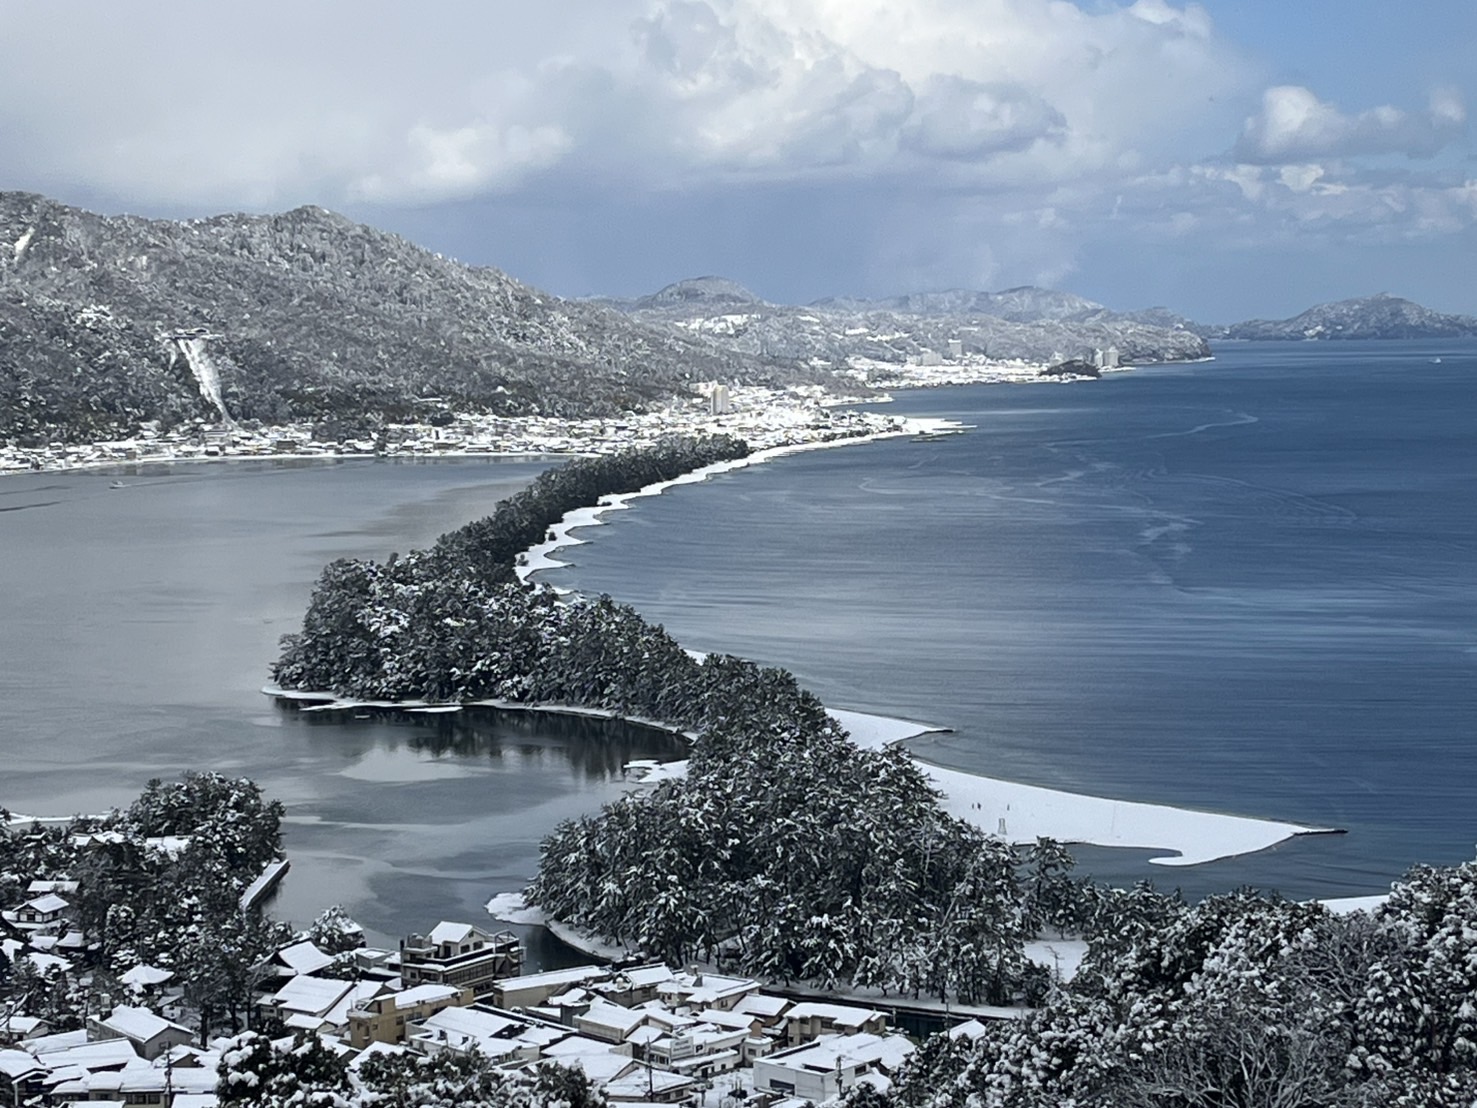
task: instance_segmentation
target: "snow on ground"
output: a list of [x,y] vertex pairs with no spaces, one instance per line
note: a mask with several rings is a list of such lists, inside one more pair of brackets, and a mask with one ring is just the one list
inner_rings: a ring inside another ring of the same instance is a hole
[[497,894],[490,899],[485,906],[492,918],[507,923],[526,925],[545,925],[548,919],[542,909],[527,904],[522,893],[514,892]]
[[847,730],[854,745],[864,749],[879,749],[907,739],[930,733],[947,732],[948,728],[843,709],[827,709],[827,714]]
[[1055,978],[1063,982],[1070,981],[1076,974],[1088,950],[1088,941],[1079,939],[1038,939],[1024,943],[1024,952],[1027,960],[1051,970]]
[[1330,898],[1322,898],[1316,901],[1324,906],[1335,914],[1343,915],[1358,911],[1373,911],[1387,902],[1389,893],[1371,895]]
[[1030,842],[1045,836],[1063,843],[1160,850],[1174,852],[1149,859],[1150,863],[1168,866],[1188,866],[1262,850],[1295,835],[1326,832],[1331,830],[1258,819],[1098,797],[1004,781],[919,763],[942,794],[945,810],[1011,842]]

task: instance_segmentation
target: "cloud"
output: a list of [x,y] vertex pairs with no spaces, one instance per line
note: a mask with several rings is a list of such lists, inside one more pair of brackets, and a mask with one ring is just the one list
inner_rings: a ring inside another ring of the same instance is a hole
[[771,181],[910,176],[933,168],[939,185],[1008,189],[1048,185],[1157,158],[1206,126],[1206,98],[1242,87],[1244,68],[1199,7],[1158,0],[1084,8],[1054,0],[598,0],[519,8],[446,0],[413,10],[392,0],[365,0],[352,6],[260,0],[247,8],[162,0],[143,7],[79,0],[66,6],[66,53],[35,48],[63,33],[56,5],[10,5],[6,14],[11,51],[0,73],[0,124],[11,182],[39,188],[67,187],[147,206],[270,206],[306,201],[422,204],[532,187],[552,173],[636,188],[698,187],[747,177]]
[[1413,158],[1430,158],[1464,133],[1467,110],[1456,91],[1443,91],[1432,97],[1428,111],[1413,114],[1385,104],[1355,115],[1346,114],[1305,87],[1286,85],[1266,89],[1259,112],[1247,119],[1234,152],[1238,160],[1245,163],[1276,164],[1370,155],[1401,154]]
[[1019,152],[1039,141],[1062,142],[1067,130],[1065,117],[1042,97],[1021,86],[997,83],[988,84],[948,75],[934,75],[927,80],[901,136],[904,146],[921,154],[949,159],[977,159],[1004,152]]

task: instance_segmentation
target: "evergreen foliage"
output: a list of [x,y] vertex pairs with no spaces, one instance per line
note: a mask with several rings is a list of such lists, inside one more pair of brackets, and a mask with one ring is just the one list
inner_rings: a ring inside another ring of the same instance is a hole
[[1042,846],[1031,860],[1029,882],[1016,851],[943,813],[922,774],[901,751],[859,751],[793,675],[720,654],[696,660],[662,630],[607,597],[560,604],[549,589],[524,587],[512,579],[513,560],[568,511],[744,452],[741,442],[676,439],[652,449],[570,463],[548,473],[486,518],[445,536],[431,549],[385,563],[336,561],[325,570],[299,635],[287,638],[273,676],[285,687],[323,690],[364,699],[499,700],[581,706],[655,720],[694,736],[689,776],[560,827],[547,842],[530,897],[558,919],[671,959],[710,958],[767,978],[870,986],[916,995],[1001,1002],[1041,987],[1022,956],[1022,941],[1039,923],[1069,922],[1074,898],[1065,853]]
[[[95,981],[146,964],[173,969],[189,1003],[201,1014],[202,1041],[223,1016],[238,1028],[259,983],[257,965],[292,938],[289,928],[241,908],[240,896],[268,862],[280,855],[281,803],[264,799],[254,782],[210,773],[188,775],[176,782],[151,781],[132,806],[101,817],[79,817],[67,825],[39,825],[0,831],[0,888],[21,890],[31,881],[77,881],[78,891],[67,896],[89,945],[84,953]],[[9,981],[0,985],[0,1005],[10,1000],[29,1013],[45,1017],[58,1029],[80,1026],[86,997],[77,990],[77,978],[55,968],[39,970],[23,958]],[[23,898],[19,891],[5,895],[6,905]]]

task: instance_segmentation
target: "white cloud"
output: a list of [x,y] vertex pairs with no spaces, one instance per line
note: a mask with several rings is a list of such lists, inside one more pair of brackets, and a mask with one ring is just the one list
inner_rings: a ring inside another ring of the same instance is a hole
[[[1206,98],[1239,89],[1244,68],[1199,7],[1155,0],[1086,9],[1056,0],[637,0],[584,0],[520,9],[450,0],[416,9],[388,0],[365,0],[352,6],[260,0],[248,7],[205,7],[174,0],[139,7],[78,0],[63,12],[56,5],[9,5],[7,66],[0,68],[0,123],[13,184],[67,185],[156,205],[264,205],[363,198],[418,203],[512,188],[549,171],[649,185],[693,185],[749,174],[772,180],[942,171],[946,184],[1002,189],[1048,185],[1156,159],[1206,126]],[[61,34],[65,18],[66,53],[35,48]]]
[[1346,114],[1305,87],[1286,85],[1266,89],[1259,112],[1246,120],[1235,153],[1240,161],[1264,164],[1299,162],[1366,155],[1401,154],[1414,158],[1432,157],[1464,132],[1466,109],[1458,93],[1448,90],[1436,94],[1426,113],[1409,113],[1385,104],[1355,115]]

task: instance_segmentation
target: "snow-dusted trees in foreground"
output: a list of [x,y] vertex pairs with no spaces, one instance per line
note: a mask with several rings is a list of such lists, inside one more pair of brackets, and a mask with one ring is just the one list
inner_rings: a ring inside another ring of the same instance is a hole
[[0,889],[24,889],[29,882],[77,882],[61,932],[77,931],[83,942],[58,944],[67,960],[18,957],[23,969],[0,987],[0,997],[62,1029],[80,1026],[90,995],[76,987],[84,975],[91,977],[91,992],[121,995],[116,979],[141,963],[171,970],[200,1019],[203,1037],[223,1021],[236,1028],[250,1007],[257,980],[255,967],[291,937],[291,930],[241,906],[241,894],[280,851],[281,803],[265,799],[254,782],[211,774],[189,774],[177,782],[151,781],[132,806],[101,817],[79,817],[69,824],[0,830]]
[[[1211,898],[1192,908],[1163,897],[1141,924],[1132,912],[1094,938],[1091,954],[1072,983],[1053,991],[1041,1008],[1022,1021],[995,1024],[976,1042],[936,1039],[917,1055],[888,1098],[896,1108],[1041,1108],[1066,1104],[1123,1108],[1307,1108],[1334,1106],[1469,1107],[1477,1094],[1477,862],[1447,869],[1419,868],[1396,886],[1387,904],[1376,912],[1336,915],[1316,904],[1296,904],[1245,893]],[[1151,908],[1142,891],[1135,896],[1138,908]]]

